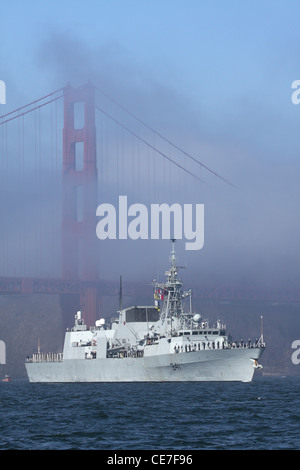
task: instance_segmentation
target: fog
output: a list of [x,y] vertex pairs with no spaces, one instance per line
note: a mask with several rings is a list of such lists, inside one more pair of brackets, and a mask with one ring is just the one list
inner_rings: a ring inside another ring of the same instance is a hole
[[[249,77],[243,75],[245,64],[236,63],[229,90],[230,74],[228,68],[223,77],[221,63],[215,65],[214,72],[220,72],[219,79],[205,71],[195,90],[187,89],[182,85],[179,71],[170,60],[166,60],[161,74],[146,61],[137,60],[118,40],[100,41],[92,46],[77,35],[53,26],[36,45],[34,52],[35,66],[43,80],[45,93],[70,83],[74,88],[90,81],[96,88],[96,104],[125,126],[119,126],[100,111],[96,111],[98,172],[99,176],[97,205],[105,203],[117,204],[119,195],[127,195],[130,204],[143,203],[149,207],[153,203],[205,204],[204,245],[200,251],[185,251],[185,240],[178,240],[176,244],[179,265],[186,267],[181,276],[187,281],[212,286],[298,287],[300,279],[299,240],[300,228],[299,205],[299,109],[291,103],[291,84],[297,73],[292,57],[297,51],[290,51],[291,60],[285,59],[285,71],[279,65],[289,46],[283,42],[282,48],[268,57],[268,64],[257,57],[256,73]],[[1,219],[6,228],[1,232],[5,272],[24,271],[19,274],[60,276],[60,218],[59,205],[61,185],[60,169],[62,141],[62,126],[59,130],[58,166],[52,174],[49,168],[42,168],[46,183],[41,185],[36,170],[29,171],[24,163],[23,183],[14,188],[15,174],[6,172],[2,186]],[[162,278],[169,262],[170,241],[166,240],[129,240],[97,240],[100,279],[118,280],[120,274],[127,280],[150,282],[155,277]],[[167,142],[125,112],[124,108],[167,138]],[[37,247],[35,230],[45,233],[42,247]],[[16,255],[15,268],[6,255],[10,252]],[[29,101],[38,97],[32,91],[25,97]],[[127,129],[144,139],[139,142]],[[172,146],[169,141],[183,149],[185,154]],[[197,165],[189,155],[206,166]],[[20,97],[20,90],[16,84],[16,97]],[[24,258],[22,270],[17,261]],[[168,159],[153,149],[158,148]],[[48,144],[52,142],[49,129]]]

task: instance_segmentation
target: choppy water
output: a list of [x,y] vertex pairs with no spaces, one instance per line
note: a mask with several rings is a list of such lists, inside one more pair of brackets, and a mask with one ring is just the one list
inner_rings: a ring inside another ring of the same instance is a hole
[[157,450],[238,449],[242,450],[253,449],[300,449],[300,377],[294,378],[260,378],[250,383],[200,383],[178,384],[167,383],[113,384],[30,384],[26,381],[18,380],[7,383],[0,383],[0,449],[47,450],[55,449],[62,450],[74,449],[97,450]]

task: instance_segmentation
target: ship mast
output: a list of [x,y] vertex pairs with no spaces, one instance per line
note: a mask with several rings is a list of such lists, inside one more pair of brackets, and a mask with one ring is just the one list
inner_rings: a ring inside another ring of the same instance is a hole
[[171,266],[172,268],[176,268],[176,262],[175,249],[175,245],[176,239],[171,239],[172,245],[172,249],[171,254],[169,259],[171,262]]
[[182,295],[181,291],[182,283],[177,277],[178,269],[176,265],[175,243],[176,239],[171,239],[172,247],[170,255],[169,260],[171,264],[170,268],[165,273],[167,278],[164,284],[157,284],[157,288],[158,287],[163,290],[166,294],[164,297],[164,302],[161,314],[161,320],[164,325],[166,330],[170,329],[172,332],[172,322],[174,318],[178,318],[182,313],[182,305],[181,301]]
[[178,317],[182,312],[182,302],[181,304],[182,295],[181,290],[182,286],[182,282],[178,279],[177,275],[178,271],[178,267],[176,266],[175,245],[175,239],[172,239],[172,249],[170,257],[171,265],[170,270],[165,273],[168,277],[166,285],[168,289],[169,295],[169,312],[168,316],[172,318],[172,317]]
[[121,314],[122,311],[122,275],[120,275],[120,282],[119,297],[119,308]]
[[169,270],[165,271],[166,279],[165,283],[155,283],[155,287],[154,296],[158,306],[160,301],[163,297],[163,302],[160,317],[162,328],[167,334],[172,334],[173,326],[177,329],[185,324],[188,319],[187,317],[191,315],[191,304],[190,307],[190,313],[184,314],[182,302],[182,299],[188,296],[191,296],[191,291],[183,292],[182,289],[183,283],[177,276],[179,267],[176,264],[175,239],[171,239],[172,247],[169,258],[170,264]]

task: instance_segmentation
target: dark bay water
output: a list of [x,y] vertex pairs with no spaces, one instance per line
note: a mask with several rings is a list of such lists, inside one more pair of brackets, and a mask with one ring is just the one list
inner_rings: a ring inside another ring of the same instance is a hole
[[232,450],[267,450],[300,449],[300,377],[286,378],[265,378],[259,377],[251,383],[196,383],[174,384],[170,383],[110,384],[31,384],[24,380],[18,380],[0,384],[0,449],[23,450],[69,450],[73,449],[94,450]]

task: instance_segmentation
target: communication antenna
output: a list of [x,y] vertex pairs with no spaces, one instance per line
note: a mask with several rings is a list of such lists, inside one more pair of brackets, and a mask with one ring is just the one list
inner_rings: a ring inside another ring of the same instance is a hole
[[122,275],[120,275],[120,283],[119,298],[119,307],[121,313],[122,310]]
[[263,344],[263,315],[261,315],[261,340]]
[[172,263],[172,266],[175,267],[176,263],[175,249],[175,245],[176,239],[173,238],[172,240],[171,238],[172,248],[171,254],[169,259]]

